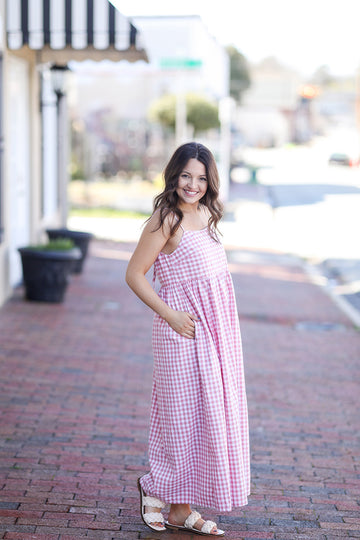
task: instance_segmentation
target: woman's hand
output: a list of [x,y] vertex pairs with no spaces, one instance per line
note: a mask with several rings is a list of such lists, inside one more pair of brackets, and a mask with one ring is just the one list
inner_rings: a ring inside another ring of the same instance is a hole
[[170,316],[166,319],[171,328],[176,332],[182,336],[191,339],[195,339],[195,321],[199,321],[199,319],[196,315],[186,312],[177,311],[173,310]]

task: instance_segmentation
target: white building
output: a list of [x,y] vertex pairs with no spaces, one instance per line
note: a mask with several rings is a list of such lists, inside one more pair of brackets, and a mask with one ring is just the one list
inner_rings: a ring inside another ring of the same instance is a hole
[[93,65],[87,64],[73,66],[78,73],[77,83],[79,95],[76,106],[79,113],[83,114],[105,104],[115,108],[120,117],[144,118],[152,101],[166,93],[185,92],[189,91],[202,93],[217,101],[229,94],[229,60],[226,51],[209,32],[200,17],[196,16],[172,16],[134,17],[132,20],[141,33],[148,57],[149,63],[140,62],[130,66],[123,62],[116,64],[103,63],[101,67],[101,78],[97,78]]
[[158,95],[176,90],[180,84],[180,90],[204,92],[208,97],[218,100],[229,95],[229,59],[225,50],[210,33],[198,15],[188,16],[172,16],[134,17],[134,22],[141,31],[146,44],[150,65],[156,78],[157,86],[155,90]]
[[251,66],[250,70],[251,86],[244,94],[242,104],[237,110],[235,122],[237,128],[241,132],[247,144],[258,146],[276,146],[281,145],[293,139],[294,123],[294,116],[298,105],[301,87],[304,83],[303,78],[294,70],[282,65],[274,58],[269,57],[256,65]]
[[[102,64],[101,79],[95,79],[92,66],[86,64],[74,66],[77,97],[72,104],[74,114],[81,120],[100,110],[107,110],[112,117],[136,126],[140,129],[148,130],[147,121],[149,109],[152,103],[165,94],[174,94],[180,97],[189,92],[201,94],[218,104],[229,98],[229,59],[226,51],[209,32],[206,26],[198,15],[180,16],[135,16],[132,20],[141,33],[150,63],[139,62],[130,66],[122,62],[116,65]],[[129,151],[140,152],[157,172],[161,169],[172,150],[172,146],[184,140],[165,141],[153,127],[151,133],[147,132],[142,143],[137,140]],[[215,134],[211,139],[201,141],[209,145],[226,169],[225,158],[226,150],[221,144],[219,135]],[[89,138],[84,129],[84,135],[93,147],[93,155],[99,145]],[[183,130],[182,139],[192,138],[191,130]],[[222,105],[221,110],[226,112],[227,108]],[[129,131],[129,145],[132,138]],[[95,169],[90,176],[95,177]],[[222,177],[226,178],[226,171]]]

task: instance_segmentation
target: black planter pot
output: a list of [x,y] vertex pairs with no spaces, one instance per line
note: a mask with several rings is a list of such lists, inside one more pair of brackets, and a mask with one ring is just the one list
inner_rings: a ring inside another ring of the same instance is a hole
[[21,257],[25,290],[25,299],[30,300],[44,302],[59,303],[63,301],[68,284],[68,277],[71,272],[74,262],[80,260],[81,254],[79,249],[75,247],[69,250],[49,251],[37,249],[30,247],[18,248]]
[[57,229],[47,229],[46,231],[49,238],[51,240],[59,238],[65,238],[70,239],[74,242],[75,246],[79,248],[81,252],[81,256],[79,260],[75,261],[71,271],[74,273],[81,273],[83,269],[84,262],[87,255],[89,243],[92,238],[93,238],[93,234],[87,232],[75,231],[64,228]]

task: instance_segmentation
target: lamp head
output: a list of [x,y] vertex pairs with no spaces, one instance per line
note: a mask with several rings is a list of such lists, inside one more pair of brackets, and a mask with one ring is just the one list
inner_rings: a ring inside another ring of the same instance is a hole
[[65,91],[66,73],[71,69],[66,65],[61,65],[53,64],[50,68],[51,77],[53,90],[58,97],[65,95]]

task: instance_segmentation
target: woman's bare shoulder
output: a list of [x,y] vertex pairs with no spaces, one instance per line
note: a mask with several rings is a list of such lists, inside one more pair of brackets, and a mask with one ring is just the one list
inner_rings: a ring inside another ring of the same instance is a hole
[[[164,236],[169,237],[170,235],[170,231],[178,219],[178,218],[174,212],[170,210],[163,212],[158,207],[153,213],[148,220],[146,226],[148,229],[152,229],[154,231],[161,230]],[[162,217],[161,213],[163,215],[163,219]]]

